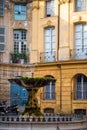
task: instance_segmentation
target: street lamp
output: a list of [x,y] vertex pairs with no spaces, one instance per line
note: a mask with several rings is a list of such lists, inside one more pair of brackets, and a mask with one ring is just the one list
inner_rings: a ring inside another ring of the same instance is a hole
[[32,63],[30,65],[29,63],[29,67],[31,74],[32,79],[34,76],[34,72],[35,66],[38,64]]

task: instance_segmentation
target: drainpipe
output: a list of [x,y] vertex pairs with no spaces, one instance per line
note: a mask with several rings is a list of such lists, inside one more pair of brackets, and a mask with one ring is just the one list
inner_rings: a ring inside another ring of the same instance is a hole
[[[60,0],[58,0],[59,4],[58,2],[58,40],[57,53],[57,59],[59,62],[59,51],[60,37]],[[60,114],[62,111],[62,75],[61,64],[59,64],[58,67],[60,71]]]
[[61,64],[59,64],[58,67],[60,71],[60,113],[62,113],[62,73]]
[[59,2],[58,5],[58,39],[57,52],[57,62],[59,58],[59,48],[60,36],[60,0],[57,2]]

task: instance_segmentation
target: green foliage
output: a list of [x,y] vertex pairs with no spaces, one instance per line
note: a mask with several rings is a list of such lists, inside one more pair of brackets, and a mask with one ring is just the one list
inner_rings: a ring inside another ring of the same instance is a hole
[[13,53],[11,54],[12,58],[13,61],[16,62],[20,59],[25,59],[26,61],[27,57],[26,53],[20,53],[16,52],[18,53]]
[[20,78],[26,83],[24,84],[28,84],[31,85],[35,87],[39,87],[47,85],[50,81],[55,81],[55,79],[46,77],[39,77],[33,78],[25,77]]

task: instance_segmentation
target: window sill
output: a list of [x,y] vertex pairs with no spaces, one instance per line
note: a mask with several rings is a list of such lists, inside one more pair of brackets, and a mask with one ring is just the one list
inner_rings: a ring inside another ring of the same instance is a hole
[[81,104],[82,103],[83,104],[87,104],[87,100],[73,100],[72,103],[75,104]]
[[55,104],[56,102],[56,100],[42,100],[41,103],[51,103]]

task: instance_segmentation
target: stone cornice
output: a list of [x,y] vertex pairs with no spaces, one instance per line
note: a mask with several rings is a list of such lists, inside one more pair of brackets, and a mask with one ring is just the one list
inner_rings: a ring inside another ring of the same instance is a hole
[[11,0],[11,2],[18,3],[29,3],[33,1],[31,0]]

